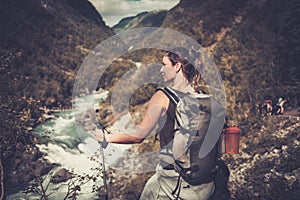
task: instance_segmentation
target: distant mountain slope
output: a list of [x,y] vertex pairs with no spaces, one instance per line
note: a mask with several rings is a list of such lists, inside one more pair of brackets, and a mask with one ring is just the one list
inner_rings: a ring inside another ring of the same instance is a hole
[[[83,59],[91,49],[95,47],[98,43],[112,35],[111,29],[106,26],[101,17],[87,0],[65,0],[59,1],[51,0],[47,1],[35,0],[1,0],[0,15],[0,23],[4,31],[0,31],[0,48],[2,77],[1,82],[1,92],[9,96],[12,95],[18,97],[32,97],[46,102],[46,104],[55,102],[56,107],[60,102],[66,102],[66,98],[70,97],[75,73]],[[11,87],[3,87],[8,84]]]
[[[273,0],[257,1],[243,0],[187,0],[182,1],[166,13],[163,13],[163,20],[161,27],[168,28],[181,32],[191,37],[198,42],[211,53],[218,67],[223,78],[227,96],[228,106],[227,114],[232,123],[243,125],[248,128],[256,117],[250,120],[249,119],[254,112],[255,105],[266,99],[271,99],[275,100],[282,96],[289,99],[289,106],[298,106],[300,103],[299,98],[300,94],[298,89],[300,86],[300,69],[298,66],[300,63],[300,51],[298,47],[300,43],[300,22],[296,16],[300,16],[300,3],[296,0],[287,1]],[[151,15],[151,13],[142,13],[134,17],[126,18],[120,21],[120,23],[114,27],[115,32],[132,28],[152,26],[158,25],[150,22],[158,21],[156,16]],[[134,57],[139,59],[139,54]]]
[[189,0],[182,1],[175,7],[169,11],[161,27],[170,28],[182,32],[196,40],[212,54],[217,65],[222,75],[226,89],[228,104],[228,117],[237,123],[241,124],[249,122],[249,110],[254,111],[255,104],[266,98],[276,99],[282,95],[290,99],[290,105],[295,106],[300,104],[299,99],[300,94],[298,89],[300,85],[300,68],[298,67],[300,63],[299,57],[300,53],[299,47],[300,39],[300,21],[296,19],[300,12],[300,2],[296,0],[287,1],[273,0],[260,1],[234,0]]
[[112,27],[114,31],[114,32],[118,33],[122,31],[135,28],[146,27],[160,27],[167,13],[167,11],[163,10],[158,11],[144,12],[132,17],[128,17],[123,19],[116,25]]
[[234,18],[245,6],[248,0],[185,0],[187,1],[182,1],[176,6],[168,12],[162,26],[171,29],[180,31],[188,35],[198,42],[203,46],[209,46],[215,42],[217,33],[221,30],[222,27],[231,27]]
[[74,10],[75,11],[79,13],[80,15],[89,19],[92,21],[96,22],[100,27],[106,27],[106,26],[101,16],[96,9],[89,1],[85,0],[81,1],[75,0],[67,0],[67,4],[71,6]]

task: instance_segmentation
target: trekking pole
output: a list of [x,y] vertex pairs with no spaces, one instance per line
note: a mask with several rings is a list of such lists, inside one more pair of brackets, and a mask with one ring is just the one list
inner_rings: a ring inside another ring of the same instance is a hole
[[105,166],[105,162],[104,149],[107,147],[108,143],[105,138],[105,133],[104,131],[106,130],[104,126],[99,123],[96,123],[96,125],[98,128],[102,130],[103,134],[103,140],[102,142],[98,141],[99,145],[101,146],[100,148],[100,152],[102,155],[102,170],[104,186],[105,194],[105,200],[108,200],[108,190],[107,179]]

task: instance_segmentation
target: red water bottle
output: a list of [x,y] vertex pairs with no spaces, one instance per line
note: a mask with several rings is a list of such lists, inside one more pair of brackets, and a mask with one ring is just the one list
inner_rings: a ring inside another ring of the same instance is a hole
[[230,154],[239,154],[239,147],[240,133],[240,129],[236,126],[230,126],[225,129],[225,153]]

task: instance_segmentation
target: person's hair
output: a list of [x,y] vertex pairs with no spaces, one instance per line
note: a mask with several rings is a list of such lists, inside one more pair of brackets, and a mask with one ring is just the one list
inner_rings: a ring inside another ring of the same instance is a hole
[[182,67],[182,71],[184,76],[187,80],[190,85],[196,90],[194,91],[198,91],[199,84],[201,79],[201,75],[199,71],[195,68],[195,66],[188,61],[188,60],[177,54],[173,52],[167,51],[168,52],[164,55],[168,57],[174,67],[177,63],[181,63]]

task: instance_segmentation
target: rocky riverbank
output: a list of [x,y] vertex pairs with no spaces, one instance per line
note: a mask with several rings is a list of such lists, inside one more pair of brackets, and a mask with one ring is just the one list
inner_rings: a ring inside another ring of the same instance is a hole
[[1,110],[1,116],[2,120],[1,127],[1,160],[3,167],[3,186],[5,194],[6,195],[16,192],[27,187],[29,182],[38,178],[47,173],[54,167],[43,159],[43,155],[34,144],[43,143],[46,138],[44,137],[37,136],[32,132],[33,128],[49,119],[47,116],[51,116],[52,111],[44,107],[41,102],[32,98],[26,98],[16,99],[11,96],[7,96],[6,102],[2,101]]

